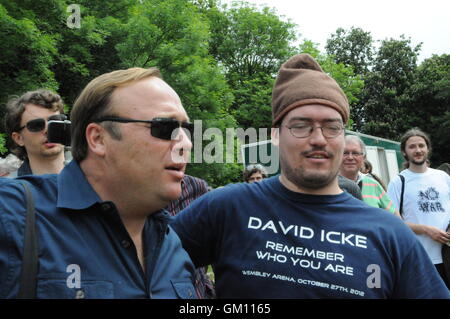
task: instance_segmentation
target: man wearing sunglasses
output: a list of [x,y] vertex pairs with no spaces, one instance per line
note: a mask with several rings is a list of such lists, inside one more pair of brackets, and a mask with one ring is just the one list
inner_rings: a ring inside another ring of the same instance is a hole
[[23,163],[17,172],[17,176],[36,174],[47,174],[58,173],[64,168],[64,146],[60,144],[50,143],[47,138],[47,124],[49,120],[63,120],[67,118],[63,113],[63,101],[59,95],[47,90],[28,91],[20,97],[12,98],[7,104],[7,110],[5,118],[5,122],[6,132],[12,141],[11,150]]
[[75,102],[71,114],[73,160],[57,175],[29,176],[4,182],[0,190],[0,298],[17,298],[22,265],[23,228],[26,208],[21,181],[26,181],[31,187],[35,203],[39,251],[39,268],[37,278],[37,293],[33,296],[40,298],[196,298],[193,282],[194,266],[176,234],[168,224],[170,216],[163,208],[181,195],[181,185],[190,149],[192,126],[177,93],[161,78],[158,69],[131,68],[100,75],[87,85]]
[[449,298],[449,293],[421,245],[400,219],[378,208],[371,207],[340,189],[338,185],[338,174],[344,151],[344,129],[350,114],[347,98],[336,82],[325,73],[314,59],[306,53],[292,57],[282,65],[276,80],[272,97],[273,120],[272,142],[279,147],[281,174],[255,183],[242,183],[228,186],[205,194],[176,216],[173,225],[196,266],[214,264],[217,298]]

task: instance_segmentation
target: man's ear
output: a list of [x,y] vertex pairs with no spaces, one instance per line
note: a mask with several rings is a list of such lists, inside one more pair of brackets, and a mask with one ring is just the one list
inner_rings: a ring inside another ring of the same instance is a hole
[[88,150],[99,156],[104,156],[106,150],[105,139],[105,135],[106,131],[105,130],[100,124],[96,123],[90,123],[87,127],[85,133],[86,131],[85,135],[88,147]]
[[272,144],[278,147],[279,145],[279,132],[280,128],[276,127],[275,127],[271,129],[271,138]]
[[17,132],[13,132],[11,135],[12,140],[18,145],[23,147],[24,145],[24,143],[23,138],[21,134]]

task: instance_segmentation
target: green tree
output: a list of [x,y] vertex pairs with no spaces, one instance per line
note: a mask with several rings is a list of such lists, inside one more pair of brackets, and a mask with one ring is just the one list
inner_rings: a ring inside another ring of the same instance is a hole
[[[196,6],[183,0],[163,0],[144,1],[141,5],[136,5],[130,8],[128,22],[122,26],[127,31],[121,43],[117,44],[116,49],[123,68],[135,66],[145,67],[158,66],[167,82],[177,91],[191,120],[201,120],[204,131],[211,127],[218,128],[225,135],[226,128],[232,128],[236,126],[234,118],[229,111],[229,107],[233,99],[233,94],[215,60],[210,56],[208,48],[210,36],[208,20],[201,14]],[[193,163],[188,166],[188,173],[206,179],[213,186],[218,186],[234,180],[236,163]],[[211,142],[207,140],[202,142],[203,148]],[[225,153],[225,145],[220,152]],[[197,139],[194,143],[201,143]]]
[[406,125],[408,128],[413,127],[418,127],[429,134],[432,142],[433,150],[431,158],[432,167],[436,167],[445,162],[450,163],[450,146],[448,142],[450,134],[450,54],[444,54],[442,55],[434,55],[430,58],[423,61],[417,69],[414,82],[405,92],[405,103],[409,110]]
[[7,152],[5,136],[5,134],[0,134],[0,154],[3,154]]
[[402,35],[399,40],[393,39],[383,40],[375,58],[372,72],[367,75],[365,79],[365,87],[362,97],[362,102],[364,118],[360,120],[363,122],[362,130],[364,133],[396,140],[398,140],[402,133],[409,127],[410,119],[416,110],[406,103],[407,99],[406,92],[410,86],[414,83],[414,76],[417,66],[417,57],[420,50],[421,44],[414,47],[411,46],[411,40],[406,38]]
[[[0,77],[3,79],[0,82],[0,117],[4,118],[4,106],[9,97],[13,95],[18,95],[25,91],[43,87],[55,90],[59,88],[54,76],[52,69],[57,51],[55,47],[56,43],[55,37],[41,32],[34,21],[28,18],[16,18],[8,12],[4,6],[0,4],[0,42]],[[4,132],[2,120],[0,132]]]
[[[338,28],[335,33],[328,38],[326,46],[326,52],[331,56],[336,63],[341,63],[348,67],[352,67],[354,73],[361,76],[361,79],[365,79],[370,73],[371,68],[373,64],[374,54],[375,50],[373,44],[373,40],[371,34],[359,28],[352,27],[348,30],[344,30],[343,28]],[[365,113],[363,94],[363,90],[361,90],[350,103],[351,103],[353,125],[353,129],[360,131],[364,125]]]
[[326,49],[327,54],[332,55],[337,63],[342,63],[346,66],[351,66],[355,74],[364,75],[368,72],[373,59],[374,52],[373,41],[371,34],[359,28],[351,27],[349,31],[339,27],[327,40]]
[[296,39],[295,24],[289,21],[285,22],[276,14],[275,10],[267,7],[258,8],[254,5],[244,2],[233,2],[230,8],[226,6],[220,7],[213,1],[198,1],[202,11],[208,19],[212,33],[210,44],[210,52],[219,63],[235,96],[231,109],[240,127],[249,128],[270,127],[271,121],[271,93],[273,82],[280,65],[292,55],[295,51],[290,42]]

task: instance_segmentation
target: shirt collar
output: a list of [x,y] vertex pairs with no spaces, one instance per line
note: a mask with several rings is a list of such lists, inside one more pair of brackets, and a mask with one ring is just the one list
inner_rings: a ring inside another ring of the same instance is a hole
[[367,175],[360,172],[358,172],[358,176],[356,182],[357,183],[359,183],[363,178],[367,176]]
[[19,168],[17,172],[17,175],[20,176],[27,175],[31,175],[33,174],[29,163],[29,159],[27,157]]
[[98,195],[89,183],[76,160],[72,160],[61,172],[57,177],[58,196],[57,203],[57,208],[66,208],[76,210],[81,210],[92,206],[97,203],[101,203],[102,201]]

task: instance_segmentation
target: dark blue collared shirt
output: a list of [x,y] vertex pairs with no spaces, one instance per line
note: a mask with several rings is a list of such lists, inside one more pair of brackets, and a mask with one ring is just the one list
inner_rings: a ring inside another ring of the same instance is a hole
[[59,175],[28,176],[14,180],[6,179],[0,183],[0,298],[15,298],[18,294],[22,262],[26,208],[25,196],[20,181],[25,181],[30,184],[35,203],[39,244],[39,268],[37,290],[37,298],[196,298],[193,283],[194,267],[188,255],[182,247],[179,238],[168,223],[171,216],[164,210],[151,214],[146,221],[143,234],[145,273],[140,265],[134,244],[124,226],[114,203],[102,201],[90,185],[76,162],[72,161]]

